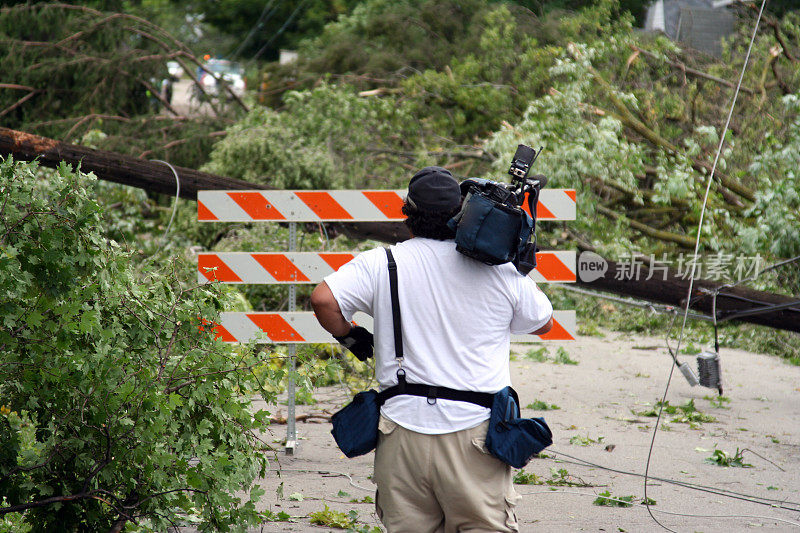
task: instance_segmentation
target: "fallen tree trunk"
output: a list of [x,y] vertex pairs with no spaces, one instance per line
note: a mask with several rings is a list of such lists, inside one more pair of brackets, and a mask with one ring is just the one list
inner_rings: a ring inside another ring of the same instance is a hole
[[[741,312],[750,312],[770,306],[786,306],[782,308],[762,313],[742,316],[737,320],[789,331],[800,332],[800,296],[793,297],[760,291],[741,286],[725,287],[723,283],[702,279],[695,279],[692,291],[690,310],[711,316],[714,303],[714,292],[718,291],[716,306],[718,320],[726,320]],[[652,302],[670,305],[682,310],[685,308],[689,284],[688,278],[679,277],[671,270],[653,269],[652,278],[646,279],[651,274],[646,264],[642,264],[638,269],[627,264],[606,260],[608,267],[603,276],[594,281],[586,282],[578,278],[577,285],[587,289],[602,291],[628,296]]]
[[[37,160],[44,166],[55,168],[61,161],[80,166],[83,172],[92,172],[101,179],[174,196],[176,189],[175,177],[168,165],[107,151],[92,149],[18,131],[0,127],[0,155],[12,155],[15,159],[28,161]],[[236,179],[228,178],[183,167],[174,166],[180,180],[180,197],[196,201],[198,190],[229,189],[233,190],[260,189],[264,187]]]
[[[175,180],[169,167],[163,164],[105,151],[91,149],[0,127],[0,155],[10,155],[19,160],[39,160],[43,166],[55,167],[62,162],[81,166],[82,171],[92,171],[100,179],[137,187],[147,190],[171,195],[175,195]],[[661,271],[647,280],[647,264],[640,266],[638,280],[619,275],[629,269],[626,265],[605,259],[608,266],[604,274],[590,283],[578,279],[578,285],[591,290],[610,292],[683,308],[690,282],[668,271],[666,278]],[[739,287],[723,288],[717,298],[718,318],[724,318],[738,312],[751,311],[770,305],[784,306],[764,313],[741,316],[742,321],[800,333],[800,299]],[[181,180],[180,197],[196,200],[198,190],[226,190],[266,189],[267,187],[181,167],[174,167]],[[337,224],[338,229],[352,237],[394,243],[411,237],[407,229],[401,222],[383,223],[359,223]],[[690,309],[710,314],[713,301],[712,292],[721,288],[722,284],[707,280],[695,280]]]

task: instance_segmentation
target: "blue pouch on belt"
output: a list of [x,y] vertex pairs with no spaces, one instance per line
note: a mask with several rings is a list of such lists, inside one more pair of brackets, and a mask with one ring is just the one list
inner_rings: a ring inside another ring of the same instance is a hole
[[338,446],[347,457],[351,458],[366,454],[376,448],[378,436],[378,424],[380,412],[380,405],[378,401],[378,393],[374,390],[359,392],[350,403],[332,416],[331,421],[333,425],[331,432]]
[[497,458],[515,468],[521,468],[526,465],[533,456],[552,444],[552,433],[543,418],[520,418],[519,400],[516,392],[511,387],[507,387],[495,394],[485,444],[489,452]]

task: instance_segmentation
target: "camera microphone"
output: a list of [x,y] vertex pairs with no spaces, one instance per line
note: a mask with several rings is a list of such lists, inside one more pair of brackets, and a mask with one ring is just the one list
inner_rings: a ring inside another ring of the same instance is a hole
[[548,180],[547,176],[540,174],[538,174],[528,178],[529,183],[530,182],[538,182],[538,187],[540,188],[544,188]]

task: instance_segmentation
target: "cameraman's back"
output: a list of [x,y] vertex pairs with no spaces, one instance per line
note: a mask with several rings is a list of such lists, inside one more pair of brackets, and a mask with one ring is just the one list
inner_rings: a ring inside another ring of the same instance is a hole
[[[414,238],[392,248],[398,268],[398,289],[401,314],[407,382],[443,386],[461,390],[495,392],[510,384],[509,363],[510,333],[530,333],[548,321],[552,313],[551,305],[532,280],[519,274],[511,264],[488,266],[457,252],[454,241]],[[425,433],[444,433],[473,427],[488,418],[488,410],[470,403],[439,400],[432,406],[426,397],[398,396],[388,401],[382,410],[385,415],[408,429]],[[376,249],[362,254],[361,259],[370,264],[373,297],[369,307],[375,320],[376,374],[382,389],[397,383],[397,364],[394,357],[394,338],[387,261],[384,250]]]

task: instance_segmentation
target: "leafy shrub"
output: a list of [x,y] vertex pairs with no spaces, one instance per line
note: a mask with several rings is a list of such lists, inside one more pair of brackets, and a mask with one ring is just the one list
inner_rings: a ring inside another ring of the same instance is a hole
[[244,500],[236,493],[250,489],[256,477],[265,475],[266,461],[256,430],[264,426],[267,412],[251,413],[250,397],[259,386],[249,370],[256,362],[250,350],[234,348],[215,339],[208,325],[229,302],[215,286],[184,287],[171,264],[164,270],[151,263],[137,268],[130,253],[101,233],[103,211],[94,199],[92,178],[64,167],[40,175],[36,164],[0,160],[0,398],[0,493],[6,497],[0,516],[16,510],[38,530],[108,530],[138,520],[160,531],[187,518],[220,531],[258,518],[254,503],[260,491],[254,488]]

